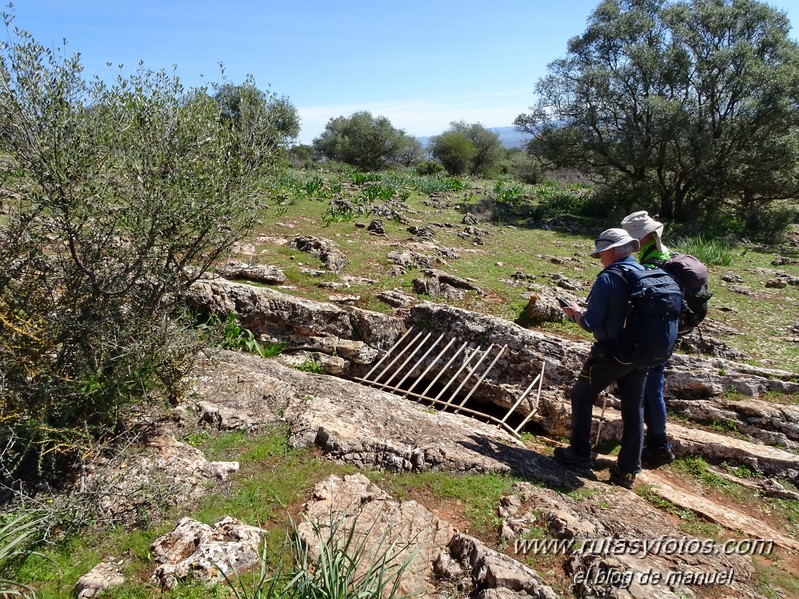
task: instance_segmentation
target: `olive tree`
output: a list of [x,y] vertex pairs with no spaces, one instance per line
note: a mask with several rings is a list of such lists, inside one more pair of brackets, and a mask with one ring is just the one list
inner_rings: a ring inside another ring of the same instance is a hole
[[342,116],[330,119],[322,133],[312,141],[313,149],[325,158],[346,163],[364,170],[379,170],[399,162],[407,156],[407,151],[413,140],[406,135],[403,130],[394,128],[388,118],[382,116],[374,117],[369,111],[359,111],[348,117]]
[[448,174],[453,175],[461,175],[469,172],[473,160],[477,154],[477,149],[468,137],[463,132],[447,131],[430,139],[430,154],[441,163]]
[[287,97],[276,97],[258,88],[252,75],[248,75],[244,83],[237,85],[228,82],[215,87],[214,99],[219,105],[224,116],[232,120],[237,128],[249,131],[251,135],[260,141],[283,147],[296,140],[300,131],[299,113]]
[[404,141],[398,153],[397,158],[398,163],[404,166],[409,167],[417,165],[426,157],[426,151],[423,145],[418,139],[409,136],[405,136]]
[[119,74],[114,81],[84,80],[79,55],[43,47],[5,15],[8,41],[0,47],[0,182],[12,198],[0,226],[0,438],[1,478],[57,469],[70,464],[96,442],[119,431],[127,409],[149,396],[175,401],[198,343],[181,324],[181,293],[251,227],[261,206],[260,181],[269,173],[282,138],[269,136],[282,127],[271,125],[270,96],[241,95],[239,109],[249,125],[238,124],[204,88],[184,89],[177,75],[138,67],[132,75]]
[[575,167],[659,213],[661,217],[687,220],[731,207],[735,213],[762,212],[772,201],[799,196],[799,45],[788,37],[790,25],[785,14],[757,0],[603,0],[591,15],[586,32],[569,40],[566,57],[550,63],[547,75],[536,83],[537,101],[529,113],[518,116],[514,124],[535,136],[529,147],[552,165]]
[[430,141],[431,154],[438,159],[450,174],[461,174],[466,173],[485,176],[491,174],[497,170],[505,154],[498,134],[488,130],[480,123],[469,124],[461,121],[450,123],[449,129],[440,135],[432,137]]

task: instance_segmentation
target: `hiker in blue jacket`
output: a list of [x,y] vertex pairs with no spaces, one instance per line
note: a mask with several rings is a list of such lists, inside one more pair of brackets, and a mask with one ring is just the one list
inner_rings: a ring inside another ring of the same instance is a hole
[[641,453],[643,442],[643,393],[648,369],[622,363],[613,357],[614,344],[621,334],[627,313],[629,288],[624,279],[608,270],[611,265],[621,263],[630,269],[644,270],[631,255],[639,248],[639,242],[622,229],[615,228],[604,231],[595,241],[595,249],[590,255],[600,259],[603,269],[596,278],[588,298],[585,312],[573,306],[563,307],[564,313],[586,331],[593,333],[595,341],[576,381],[569,394],[572,409],[570,443],[568,447],[555,449],[553,458],[564,465],[588,468],[592,465],[590,437],[593,405],[600,392],[615,382],[621,399],[621,412],[623,423],[621,446],[616,463],[611,467],[610,483],[630,488],[641,467]]
[[[665,362],[651,367],[648,373],[644,393],[644,418],[646,426],[646,432],[642,454],[642,463],[644,467],[653,468],[673,462],[674,457],[667,433],[667,416],[664,396],[665,372]],[[673,256],[662,242],[663,224],[650,217],[646,211],[640,211],[627,215],[620,224],[631,236],[639,241],[638,261],[645,267],[658,266]]]

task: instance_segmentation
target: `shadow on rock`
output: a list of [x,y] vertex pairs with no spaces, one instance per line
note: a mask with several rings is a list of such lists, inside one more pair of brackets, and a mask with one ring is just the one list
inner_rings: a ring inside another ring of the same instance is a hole
[[[563,467],[552,459],[529,449],[508,445],[493,439],[475,436],[470,436],[468,440],[464,440],[459,444],[472,451],[490,457],[507,465],[511,475],[542,483],[548,487],[562,490],[567,492],[584,486],[584,480],[574,472]],[[587,469],[584,474],[585,478],[596,480],[596,477]]]

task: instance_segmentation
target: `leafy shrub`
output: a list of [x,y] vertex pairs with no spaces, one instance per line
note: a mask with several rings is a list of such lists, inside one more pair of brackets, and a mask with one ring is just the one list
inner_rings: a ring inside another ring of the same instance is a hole
[[478,149],[465,133],[461,131],[449,131],[431,138],[431,153],[441,163],[448,174],[453,175],[460,175],[469,173],[478,154]]
[[528,154],[519,149],[513,149],[508,152],[506,159],[502,162],[502,172],[530,185],[535,185],[541,183],[544,178],[544,168],[540,159],[534,156]]
[[119,431],[127,409],[146,398],[176,402],[199,345],[195,332],[181,315],[182,292],[251,228],[262,203],[259,184],[275,165],[279,142],[266,95],[246,92],[236,104],[235,119],[203,88],[185,90],[176,75],[143,69],[109,83],[81,79],[80,56],[46,48],[7,21],[7,42],[0,47],[0,128],[8,157],[0,166],[2,182],[21,194],[0,227],[0,355],[3,401],[0,405],[0,444],[4,449],[0,478],[52,473],[62,482],[64,468],[78,460],[86,447]]
[[739,210],[732,229],[738,235],[747,237],[754,241],[767,244],[777,244],[783,241],[786,233],[792,223],[796,222],[799,217],[799,212],[795,207],[779,206],[768,206],[758,205],[745,209]]
[[445,171],[444,167],[440,162],[433,160],[422,161],[416,168],[416,172],[422,176],[429,175],[437,175],[442,173]]

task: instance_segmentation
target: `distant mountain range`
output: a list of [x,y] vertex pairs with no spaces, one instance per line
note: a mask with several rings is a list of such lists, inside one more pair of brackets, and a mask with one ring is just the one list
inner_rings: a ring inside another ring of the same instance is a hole
[[521,148],[532,138],[532,134],[519,132],[514,126],[508,126],[510,127],[489,128],[490,131],[497,133],[503,146],[507,148]]
[[[499,136],[500,141],[505,148],[521,148],[531,139],[531,135],[527,133],[522,133],[512,126],[505,127],[487,127],[488,130],[495,133]],[[424,146],[428,145],[431,136],[417,138]]]

